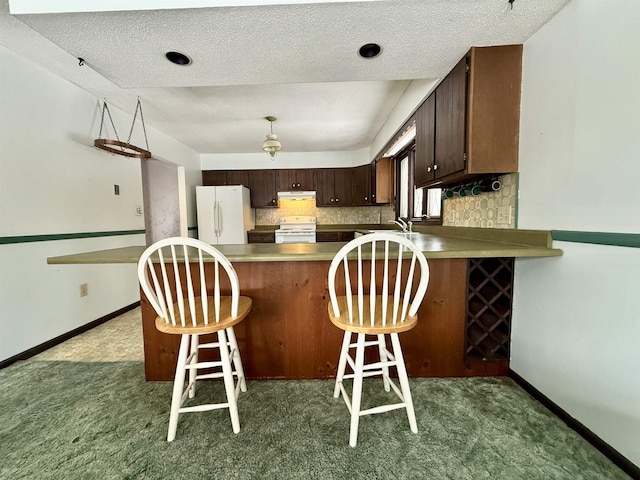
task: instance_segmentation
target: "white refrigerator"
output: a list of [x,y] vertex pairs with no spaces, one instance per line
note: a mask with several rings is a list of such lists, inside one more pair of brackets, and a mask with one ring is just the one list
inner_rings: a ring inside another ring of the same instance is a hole
[[198,239],[210,244],[242,244],[247,243],[247,231],[253,229],[255,225],[255,211],[250,206],[250,190],[242,185],[232,186],[196,186],[196,195],[198,230]]

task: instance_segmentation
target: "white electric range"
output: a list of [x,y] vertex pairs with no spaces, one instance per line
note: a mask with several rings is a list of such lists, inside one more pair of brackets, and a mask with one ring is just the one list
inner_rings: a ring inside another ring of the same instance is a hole
[[316,218],[311,216],[289,216],[287,217],[282,217],[279,224],[280,228],[275,231],[275,243],[316,243]]

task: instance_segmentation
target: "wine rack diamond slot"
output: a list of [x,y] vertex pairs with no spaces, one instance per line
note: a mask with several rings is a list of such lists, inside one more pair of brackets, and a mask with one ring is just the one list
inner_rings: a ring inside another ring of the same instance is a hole
[[468,284],[465,353],[465,361],[508,361],[510,355],[509,346],[512,308],[513,280],[514,262],[513,258],[489,258],[487,259],[470,259],[468,271]]

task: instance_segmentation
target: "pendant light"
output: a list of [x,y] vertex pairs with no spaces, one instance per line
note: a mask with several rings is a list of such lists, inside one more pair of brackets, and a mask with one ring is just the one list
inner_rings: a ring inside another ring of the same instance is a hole
[[268,116],[264,118],[270,122],[270,133],[266,135],[266,139],[262,145],[262,150],[266,152],[271,158],[273,160],[277,153],[282,149],[281,144],[277,137],[273,132],[273,122],[276,121],[276,117],[272,116]]

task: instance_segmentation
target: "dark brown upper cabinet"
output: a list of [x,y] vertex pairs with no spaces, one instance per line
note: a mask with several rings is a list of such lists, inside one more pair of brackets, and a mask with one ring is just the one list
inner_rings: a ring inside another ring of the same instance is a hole
[[227,185],[243,185],[249,188],[249,175],[248,170],[228,170],[227,173]]
[[352,205],[370,205],[373,203],[372,198],[372,164],[367,164],[352,169],[352,179],[353,183],[352,196]]
[[315,186],[313,182],[313,171],[310,169],[284,169],[276,171],[276,177],[277,191],[294,191],[298,190],[303,191],[310,191],[315,189]]
[[208,186],[231,185],[244,185],[251,189],[251,204],[254,208],[277,207],[277,192],[294,190],[317,191],[316,205],[321,206],[338,206],[369,205],[391,202],[393,174],[390,165],[391,159],[384,158],[377,161],[374,168],[372,164],[351,168],[340,168],[261,170],[206,170],[202,172],[203,185]]
[[467,149],[466,145],[467,95],[467,67],[468,57],[465,57],[458,63],[437,88],[435,94],[435,162],[433,167],[435,171],[435,177],[438,179],[464,171],[466,162],[466,155]]
[[202,173],[202,181],[204,186],[216,186],[227,185],[227,171],[217,170],[203,170]]
[[436,96],[432,93],[417,111],[415,116],[416,128],[416,138],[415,161],[414,172],[416,185],[424,185],[434,180],[436,171],[435,168],[435,110]]
[[[522,59],[522,44],[493,47],[475,47],[459,62],[418,110],[416,114],[416,184],[422,186],[445,186],[463,182],[485,174],[517,173]],[[432,149],[434,153],[432,163],[430,157]]]
[[338,168],[334,169],[328,168],[316,169],[316,206],[352,206],[352,169],[344,168]]
[[249,188],[248,174],[248,170],[206,170],[202,172],[203,182],[203,186],[213,186],[236,185],[243,185]]
[[251,206],[255,208],[277,207],[276,175],[275,174],[276,170],[249,170],[248,175],[249,187],[251,191]]

